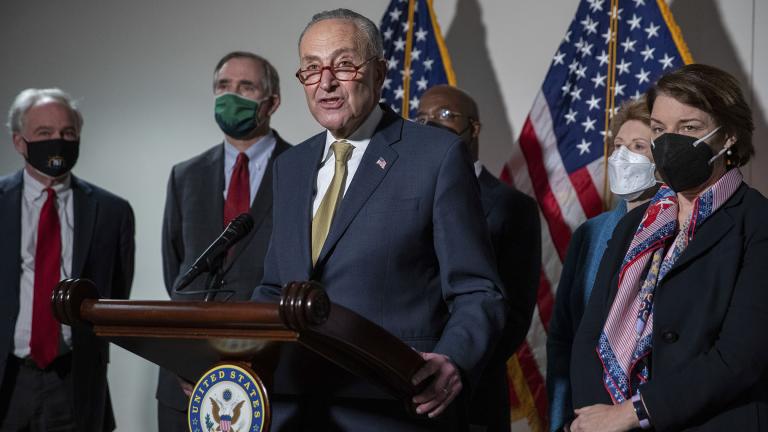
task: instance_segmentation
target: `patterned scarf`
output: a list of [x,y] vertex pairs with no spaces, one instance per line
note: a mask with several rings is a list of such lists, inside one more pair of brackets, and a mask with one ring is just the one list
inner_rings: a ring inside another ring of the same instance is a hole
[[614,403],[618,404],[632,397],[640,385],[650,378],[648,363],[652,349],[653,315],[653,301],[656,288],[676,262],[705,220],[730,198],[742,182],[742,175],[738,169],[732,169],[696,198],[690,218],[678,229],[678,203],[676,194],[666,185],[662,186],[651,201],[635,234],[623,261],[619,276],[618,291],[610,309],[608,317],[601,333],[596,350],[603,366],[603,382]]

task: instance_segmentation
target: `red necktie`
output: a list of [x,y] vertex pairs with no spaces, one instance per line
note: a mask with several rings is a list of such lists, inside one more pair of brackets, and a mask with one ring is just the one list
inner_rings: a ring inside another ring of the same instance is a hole
[[46,187],[47,198],[41,210],[38,227],[34,267],[34,294],[32,320],[32,328],[30,342],[30,356],[40,368],[44,368],[52,362],[58,355],[60,326],[53,316],[51,305],[52,290],[60,279],[61,253],[62,249],[60,223],[56,206],[56,194],[54,190]]
[[248,165],[249,158],[246,154],[241,152],[238,155],[231,177],[224,207],[224,226],[228,225],[230,221],[239,215],[248,211],[250,207],[250,177]]

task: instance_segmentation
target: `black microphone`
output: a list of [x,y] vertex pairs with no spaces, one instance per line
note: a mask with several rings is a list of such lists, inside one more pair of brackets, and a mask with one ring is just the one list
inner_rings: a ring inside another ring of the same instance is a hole
[[248,213],[242,213],[231,221],[220,235],[197,259],[188,271],[184,275],[181,279],[176,290],[180,290],[187,286],[197,277],[202,273],[211,271],[214,266],[213,263],[227,253],[230,248],[249,233],[253,229],[254,223],[252,216]]

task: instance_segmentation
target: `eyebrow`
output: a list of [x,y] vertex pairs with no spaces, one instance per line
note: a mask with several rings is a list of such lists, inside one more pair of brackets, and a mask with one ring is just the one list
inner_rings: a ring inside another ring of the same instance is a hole
[[[685,118],[677,121],[676,123],[680,124],[681,123],[685,123],[694,121],[702,123],[705,123],[705,121],[701,119],[697,118]],[[650,118],[651,122],[655,122],[664,125],[664,122],[661,121],[652,117]]]
[[[333,60],[334,59],[342,54],[351,53],[356,54],[356,50],[352,48],[339,48],[332,52],[330,56]],[[321,60],[320,56],[312,55],[304,55],[301,60],[304,61]]]
[[[54,131],[57,129],[56,128],[52,126],[42,125],[34,129],[33,133],[36,133],[48,131]],[[71,125],[72,126],[67,126],[63,127],[60,131],[65,132],[71,131],[75,131],[76,132],[77,130],[75,126]]]
[[[216,81],[216,84],[227,84],[233,82],[234,80],[227,78],[221,78]],[[240,80],[236,81],[238,84],[255,85],[255,82],[247,79],[243,79],[245,80]]]

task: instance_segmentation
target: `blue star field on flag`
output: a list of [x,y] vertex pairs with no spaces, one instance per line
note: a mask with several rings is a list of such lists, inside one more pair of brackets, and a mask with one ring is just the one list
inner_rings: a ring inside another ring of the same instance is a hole
[[[606,88],[610,62],[609,53],[611,6],[610,0],[587,0],[581,2],[575,17],[554,57],[542,88],[549,107],[561,158],[567,172],[572,173],[604,155]],[[637,99],[661,76],[682,66],[684,61],[659,7],[655,0],[622,0],[618,2],[615,66],[615,108],[627,99]]]
[[381,102],[386,104],[407,119],[417,112],[421,95],[430,87],[439,84],[455,84],[450,63],[434,13],[431,0],[392,0],[383,17],[380,27],[384,43],[385,59],[387,63],[387,72],[383,88]]

